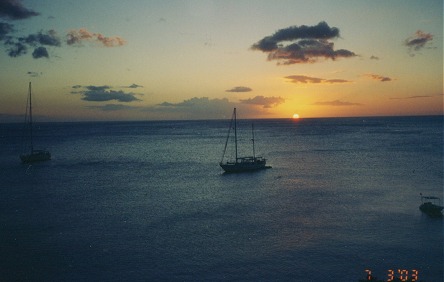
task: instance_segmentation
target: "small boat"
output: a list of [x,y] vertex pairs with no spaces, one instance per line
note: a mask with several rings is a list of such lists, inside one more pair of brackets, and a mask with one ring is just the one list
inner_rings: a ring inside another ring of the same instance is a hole
[[[223,153],[222,158],[219,164],[224,171],[228,173],[240,172],[255,171],[268,168],[271,168],[271,166],[266,166],[266,159],[262,157],[257,157],[255,154],[255,148],[254,141],[255,143],[254,134],[254,127],[252,124],[252,134],[253,152],[253,156],[242,157],[238,157],[238,152],[237,129],[237,125],[236,108],[234,108],[233,114],[231,119],[228,133]],[[231,129],[234,122],[235,158],[236,159],[224,162],[225,155],[230,135]]]
[[31,81],[29,84],[28,99],[25,118],[25,138],[30,140],[27,140],[26,150],[27,152],[20,155],[20,158],[23,163],[27,163],[43,161],[50,160],[52,155],[46,150],[35,150],[33,144],[33,130],[32,107],[32,102]]
[[421,192],[421,201],[422,203],[419,208],[421,211],[429,215],[434,216],[442,216],[441,212],[444,208],[443,206],[441,206],[440,198],[432,196],[423,196]]

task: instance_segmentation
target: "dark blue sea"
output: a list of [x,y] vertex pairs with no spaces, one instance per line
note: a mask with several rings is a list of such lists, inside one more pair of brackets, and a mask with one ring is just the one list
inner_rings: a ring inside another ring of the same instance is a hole
[[418,281],[443,282],[443,218],[430,217],[420,211],[420,194],[443,197],[443,116],[431,117],[383,117],[362,118],[242,120],[238,122],[239,155],[251,155],[251,121],[255,125],[256,154],[266,157],[272,168],[252,173],[224,174],[218,164],[221,159],[229,124],[229,120],[189,121],[42,123],[35,127],[35,148],[48,148],[53,156],[51,161],[29,165],[21,164],[19,159],[22,137],[22,124],[0,124],[0,281],[356,281],[366,278],[366,269],[380,279],[388,280],[392,269],[395,276],[412,277],[417,272]]

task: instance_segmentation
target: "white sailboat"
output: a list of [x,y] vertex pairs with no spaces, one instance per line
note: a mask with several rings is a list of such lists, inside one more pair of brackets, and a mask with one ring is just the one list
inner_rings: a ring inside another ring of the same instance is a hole
[[[254,171],[263,169],[267,168],[271,168],[271,166],[266,166],[266,159],[262,157],[257,157],[255,154],[255,149],[254,129],[252,124],[252,134],[253,152],[253,156],[241,157],[238,156],[237,127],[236,108],[234,108],[233,114],[231,120],[227,137],[223,153],[220,163],[221,168],[226,172],[230,173],[235,172],[239,172]],[[224,162],[225,155],[233,122],[234,122],[235,151],[235,158],[236,159]]]
[[20,155],[20,158],[23,163],[28,163],[42,161],[50,160],[51,156],[50,152],[46,150],[35,150],[33,142],[33,130],[32,107],[32,100],[31,82],[29,83],[28,98],[25,119],[25,138],[29,138],[27,142],[26,150],[27,152]]

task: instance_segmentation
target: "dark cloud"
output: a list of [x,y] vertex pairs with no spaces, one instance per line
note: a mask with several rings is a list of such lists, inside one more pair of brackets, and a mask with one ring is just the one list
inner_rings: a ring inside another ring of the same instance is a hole
[[7,49],[8,56],[13,57],[17,57],[23,55],[27,53],[27,47],[25,44],[18,42],[12,42],[8,41],[7,43],[6,41],[6,46],[10,46]]
[[369,58],[372,60],[379,60],[379,57],[373,55]]
[[19,41],[28,44],[32,46],[40,45],[55,46],[60,47],[61,45],[61,41],[57,34],[55,30],[50,30],[45,33],[41,31],[35,34],[31,34],[24,38],[19,38]]
[[106,85],[100,86],[95,86],[89,85],[91,86],[86,86],[84,87],[90,91],[104,91],[111,88],[111,87]]
[[33,58],[36,59],[46,57],[44,58],[49,58],[49,55],[47,49],[44,47],[40,46],[40,47],[35,48],[32,54]]
[[36,72],[28,71],[27,74],[31,77],[37,77],[43,74],[41,73]]
[[242,86],[238,86],[231,89],[225,91],[227,92],[251,92],[252,90],[251,88]]
[[265,108],[271,108],[279,105],[285,102],[285,99],[281,97],[271,97],[258,96],[249,99],[239,100],[244,104],[260,105],[263,106]]
[[54,30],[50,30],[46,32],[41,31],[35,34],[31,34],[25,37],[14,38],[10,37],[7,38],[4,43],[7,48],[7,52],[10,57],[17,57],[26,54],[28,51],[28,47],[34,47],[34,50],[32,54],[33,58],[37,59],[44,57],[49,58],[48,50],[41,45],[48,46],[55,46],[60,47],[61,43],[60,39],[57,34]]
[[310,77],[302,75],[291,75],[293,76],[288,76],[284,78],[290,79],[292,83],[311,84],[316,84],[320,83],[325,84],[344,83],[346,83],[350,82],[350,81],[342,79],[327,79],[312,77]]
[[[259,50],[268,54],[268,60],[276,60],[285,65],[303,63],[315,63],[319,58],[330,59],[334,60],[338,58],[344,58],[358,56],[354,53],[344,49],[334,50],[334,43],[327,40],[339,37],[339,29],[335,27],[329,27],[326,22],[321,22],[315,26],[295,26],[279,30],[272,35],[265,37],[256,43],[252,45],[251,49],[255,50]],[[284,45],[285,42],[290,42],[287,46]]]
[[23,5],[20,0],[1,0],[0,3],[0,17],[9,18],[7,19],[15,20],[19,20],[28,18],[39,15],[39,13],[38,13],[23,6]]
[[317,102],[312,105],[325,106],[360,106],[363,104],[356,103],[346,102],[338,100],[335,100],[333,101]]
[[117,90],[111,90],[109,86],[84,86],[76,85],[71,88],[76,89],[83,89],[78,91],[72,91],[71,94],[80,94],[83,96],[82,100],[89,101],[100,102],[107,101],[111,101],[113,100],[121,102],[126,102],[141,101],[137,98],[135,93],[126,93],[120,90],[116,91]]
[[369,79],[376,80],[382,82],[387,82],[392,81],[392,78],[383,76],[376,74],[367,74],[364,76],[371,78]]
[[81,46],[84,41],[94,42],[99,44],[105,47],[111,47],[122,46],[126,44],[126,41],[122,38],[118,36],[111,37],[107,37],[99,33],[95,33],[91,32],[84,28],[77,30],[72,30],[68,32],[67,37],[66,43],[69,45],[74,45]]
[[10,38],[8,36],[9,32],[10,33],[14,31],[13,25],[12,25],[8,23],[0,22],[0,41]]
[[426,47],[426,45],[432,41],[433,39],[433,35],[429,33],[426,33],[420,30],[418,30],[414,35],[406,39],[404,43],[406,47],[407,46],[411,52],[414,51],[418,51]]
[[135,84],[136,83],[134,83],[130,85],[125,88],[134,88],[132,89],[137,88],[143,88],[143,86]]

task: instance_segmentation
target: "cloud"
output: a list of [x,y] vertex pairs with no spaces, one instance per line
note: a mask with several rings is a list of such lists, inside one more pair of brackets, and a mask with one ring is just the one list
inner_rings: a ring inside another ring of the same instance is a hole
[[35,34],[31,34],[26,37],[22,38],[19,38],[19,41],[28,44],[32,46],[35,46],[39,44],[41,45],[54,46],[60,47],[61,45],[61,41],[57,34],[58,33],[54,30],[49,30],[45,33],[41,31]]
[[379,57],[373,55],[369,58],[372,60],[379,60]]
[[105,104],[107,105],[97,106],[87,106],[87,108],[92,109],[99,109],[99,110],[107,112],[114,111],[129,110],[138,109],[139,107],[130,106],[126,105],[118,104]]
[[265,108],[270,108],[275,107],[285,102],[285,99],[281,97],[273,97],[255,96],[257,97],[241,100],[240,99],[241,103],[245,104],[260,105],[264,107]]
[[29,71],[26,73],[31,77],[39,77],[42,73],[35,72]]
[[126,93],[121,90],[115,91],[117,90],[111,90],[109,86],[103,85],[105,86],[84,86],[75,85],[71,88],[76,89],[83,89],[79,91],[72,91],[71,94],[80,94],[83,96],[82,100],[96,102],[111,101],[113,100],[121,102],[126,102],[141,101],[140,99],[136,98],[134,93]]
[[26,45],[19,42],[11,42],[9,41],[5,44],[10,47],[7,50],[7,52],[8,56],[13,57],[17,57],[23,55],[27,53],[27,47]]
[[4,44],[8,47],[7,52],[10,57],[17,57],[26,54],[28,51],[28,47],[33,47],[34,49],[32,56],[36,59],[45,57],[49,59],[49,54],[46,48],[41,45],[49,46],[53,46],[60,47],[61,43],[60,39],[57,34],[55,30],[50,30],[46,32],[41,31],[35,34],[31,34],[25,37],[21,37],[15,38],[9,37],[6,39]]
[[99,33],[95,33],[91,32],[84,28],[77,30],[72,30],[67,33],[67,38],[66,43],[69,45],[73,45],[82,46],[82,42],[87,41],[94,42],[99,44],[105,47],[114,47],[126,45],[126,41],[122,38],[118,36],[111,37],[107,37]]
[[28,18],[39,15],[39,13],[38,13],[23,6],[23,5],[20,0],[1,0],[0,3],[0,17],[9,18],[7,19],[15,20],[19,20]]
[[37,59],[38,58],[42,58],[44,57],[49,58],[49,56],[48,52],[46,48],[41,46],[42,47],[39,47],[35,48],[34,52],[32,54],[33,58]]
[[163,116],[169,119],[173,118],[182,119],[207,119],[223,118],[230,114],[235,106],[236,105],[225,98],[219,99],[210,99],[207,97],[195,98],[188,99],[178,103],[164,102],[152,107],[145,108],[144,111],[154,113],[158,116]]
[[134,83],[130,85],[125,88],[134,88],[132,89],[137,88],[143,88],[143,86],[135,84],[136,83]]
[[251,88],[242,86],[238,86],[231,89],[225,91],[227,92],[251,92],[252,90]]
[[200,98],[195,97],[190,99],[189,99],[179,103],[174,103],[164,102],[158,105],[164,107],[185,108],[199,108],[203,109],[207,108],[208,105],[214,105],[229,104],[228,99],[225,98],[221,99],[214,99],[210,100],[208,97],[204,97]]
[[418,51],[426,47],[427,44],[431,44],[431,42],[433,39],[433,35],[429,33],[426,33],[420,30],[419,30],[412,36],[411,36],[404,41],[404,45],[408,47],[410,52],[417,51]]
[[[268,61],[277,60],[279,65],[281,61],[285,65],[304,63],[312,63],[317,62],[319,58],[336,60],[338,58],[345,58],[357,56],[355,53],[344,49],[334,50],[334,43],[327,40],[339,37],[339,29],[335,27],[331,27],[325,22],[320,22],[317,26],[294,26],[279,30],[272,35],[265,37],[256,43],[252,45],[251,50],[259,50],[268,54]],[[291,42],[287,45],[284,45],[285,42]]]
[[312,77],[310,77],[302,75],[293,75],[291,76],[284,77],[292,81],[290,81],[290,82],[298,84],[298,83],[305,84],[316,84],[320,83],[325,84],[344,83],[346,83],[350,82],[350,81],[342,79],[327,79]]
[[413,99],[419,99],[426,98],[439,97],[444,96],[444,94],[438,94],[436,95],[418,95],[406,97],[398,98],[391,98],[389,99],[396,100]]
[[387,82],[392,81],[392,78],[379,75],[375,74],[368,74],[364,75],[364,76],[368,77],[373,80],[376,80],[382,82]]
[[324,106],[360,106],[363,104],[357,103],[346,102],[338,100],[335,100],[333,101],[317,102],[311,105]]
[[[32,55],[34,59],[43,58],[49,58],[49,54],[48,50],[45,46],[62,47],[62,42],[55,30],[42,31],[22,37],[12,36],[15,31],[13,25],[5,22],[0,22],[0,39],[6,48],[6,53],[11,57],[18,57],[27,54],[30,47],[34,48]],[[111,47],[122,46],[126,44],[125,40],[119,36],[109,37],[103,35],[99,33],[93,33],[82,27],[82,29],[69,31],[66,35],[66,45],[82,46],[82,42],[87,41],[95,43],[105,47]],[[28,18],[39,14],[22,6],[21,0],[0,0],[0,17],[15,20]]]
[[[13,26],[7,23],[0,23],[0,39],[7,48],[7,54],[11,57],[17,57],[28,53],[28,48],[32,47],[34,50],[32,54],[35,59],[46,57],[49,58],[49,54],[48,49],[42,46],[61,47],[62,45],[62,41],[55,30],[42,31],[22,37],[14,37],[10,35],[13,31]],[[127,42],[119,37],[106,37],[97,33],[91,33],[85,29],[82,29],[78,31],[70,31],[67,35],[68,38],[66,43],[69,45],[75,45],[80,46],[83,41],[87,40],[92,42],[96,42],[103,46],[108,47],[122,46]]]
[[13,25],[12,25],[8,23],[0,22],[0,41],[10,38],[7,35],[12,32],[14,31]]
[[196,97],[176,103],[166,101],[157,105],[143,108],[142,111],[156,119],[188,119],[192,120],[197,119],[211,119],[230,118],[234,107],[236,107],[242,118],[246,118],[262,116],[269,114],[263,107],[257,107],[257,105],[251,104],[230,102],[227,98],[217,99],[211,99],[207,97]]

